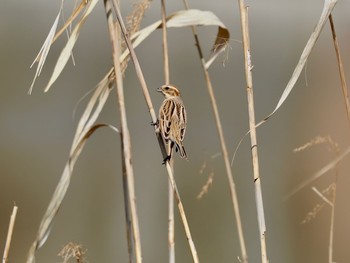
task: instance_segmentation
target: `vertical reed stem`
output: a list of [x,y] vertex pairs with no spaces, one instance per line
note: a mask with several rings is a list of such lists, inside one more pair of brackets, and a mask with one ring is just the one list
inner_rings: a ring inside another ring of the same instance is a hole
[[14,226],[16,218],[18,207],[15,205],[13,208],[12,215],[11,213],[10,221],[9,225],[8,230],[3,256],[2,262],[5,263],[9,262],[8,261],[8,257],[11,243],[13,231],[14,230]]
[[[135,257],[137,263],[141,263],[142,261],[141,244],[137,212],[135,191],[134,186],[134,177],[132,163],[130,134],[128,128],[124,96],[123,81],[120,62],[121,46],[119,26],[115,26],[112,17],[112,9],[111,0],[104,0],[106,11],[109,29],[113,52],[113,57],[115,76],[115,83],[119,105],[121,126],[123,169],[123,176],[126,176],[126,180],[128,199],[125,205],[130,205],[130,208],[126,207],[126,211],[130,210],[132,227],[133,239],[135,243]],[[114,5],[118,6],[115,0]],[[127,217],[127,225],[129,219]],[[129,257],[130,263],[132,261]]]
[[[215,96],[210,77],[209,73],[205,65],[205,59],[204,59],[198,35],[196,31],[196,27],[192,26],[192,31],[196,44],[205,78],[210,99],[217,129],[219,137],[221,148],[222,153],[225,165],[228,182],[234,214],[236,220],[236,224],[239,240],[241,252],[241,257],[240,259],[242,263],[248,263],[248,256],[247,254],[242,225],[238,200],[237,193],[230,164],[229,159],[228,153],[224,136],[221,122],[219,112],[216,101]],[[189,9],[189,6],[187,0],[184,0],[185,9]]]
[[251,149],[253,169],[255,192],[256,205],[257,211],[259,230],[260,235],[261,255],[262,263],[268,263],[268,260],[266,246],[266,231],[264,211],[262,194],[261,183],[261,178],[259,174],[258,143],[257,145],[256,126],[255,118],[254,99],[253,89],[252,72],[253,66],[251,60],[250,41],[249,34],[248,13],[248,9],[245,5],[243,0],[239,0],[240,13],[241,17],[241,25],[243,41],[243,47],[245,63],[246,86],[248,104],[249,124],[250,131]]
[[[174,193],[172,185],[170,181],[168,181],[168,241],[169,259],[169,263],[175,263],[175,231],[174,210]],[[164,65],[164,74],[165,84],[170,84],[170,74],[169,65],[168,46],[167,36],[166,17],[166,9],[165,0],[161,0],[161,7],[162,25],[163,23],[162,32],[163,53]],[[173,157],[170,161],[170,165],[174,174],[174,161]],[[169,157],[172,153],[167,153]]]

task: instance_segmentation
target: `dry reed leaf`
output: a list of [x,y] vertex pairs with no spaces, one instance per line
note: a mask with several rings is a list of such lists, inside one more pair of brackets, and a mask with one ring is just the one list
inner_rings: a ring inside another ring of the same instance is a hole
[[62,175],[53,195],[53,196],[42,220],[38,230],[37,236],[30,249],[27,258],[27,263],[31,263],[35,262],[35,253],[46,241],[50,233],[52,226],[53,220],[58,211],[67,191],[75,164],[79,156],[89,137],[98,129],[102,127],[108,127],[115,131],[115,132],[119,133],[118,129],[111,125],[105,124],[96,124],[89,128],[86,132],[73,150],[71,156],[66,164]]
[[79,35],[81,28],[83,25],[86,19],[92,11],[96,5],[98,1],[99,0],[91,0],[88,4],[88,6],[84,14],[73,30],[70,37],[65,46],[62,50],[60,55],[57,61],[54,69],[50,79],[44,91],[47,92],[55,81],[56,81],[58,77],[61,73],[70,57],[74,46]]
[[27,263],[31,263],[34,262],[35,254],[36,250],[40,248],[45,242],[50,233],[53,220],[62,202],[68,188],[74,166],[88,138],[99,128],[104,127],[108,127],[119,133],[118,129],[113,126],[105,124],[94,124],[102,109],[108,97],[111,88],[111,84],[114,78],[113,71],[108,75],[106,75],[104,79],[97,85],[96,90],[92,96],[82,116],[77,128],[70,153],[69,159],[66,164],[64,170],[46,211],[38,230],[37,236],[30,249],[27,259]]
[[[80,119],[78,124],[74,139],[73,138],[72,148],[81,139],[81,135],[85,133],[84,130],[86,130],[94,124],[103,108],[104,105],[108,97],[114,77],[114,71],[111,70],[99,83],[96,88],[90,100],[87,105],[85,110]],[[95,108],[95,111],[92,110]]]
[[274,110],[263,120],[256,125],[256,127],[260,126],[260,125],[268,120],[281,106],[287,98],[292,90],[301,73],[314,46],[317,40],[320,35],[325,24],[328,20],[328,18],[336,4],[338,0],[325,0],[322,12],[319,20],[306,45],[301,55],[298,63],[294,70],[294,71],[277,104]]
[[[176,12],[170,15],[166,19],[166,26],[169,28],[174,28],[196,26],[218,26],[219,28],[210,58],[206,64],[206,68],[208,68],[218,55],[226,49],[229,38],[229,32],[225,25],[222,23],[216,15],[209,11],[205,11],[194,9],[185,10]],[[154,23],[143,29],[137,32],[130,37],[133,42],[133,47],[136,48],[144,40],[156,30],[162,28],[162,22],[163,21],[159,20]],[[129,50],[126,50],[121,56],[121,62],[129,55]]]
[[[31,65],[30,68],[37,62],[38,62],[37,70],[29,90],[28,93],[31,94],[36,79],[40,74],[51,46],[64,31],[71,25],[74,20],[78,15],[86,4],[87,4],[86,0],[82,0],[81,4],[75,8],[75,9],[69,18],[64,24],[62,28],[55,34],[60,16],[63,16],[63,4],[64,0],[62,0],[60,9],[58,14],[55,20],[53,25],[50,30],[48,35],[42,47]],[[67,31],[67,35],[69,39],[69,35]]]
[[[217,26],[219,27],[209,60],[206,63],[206,69],[210,66],[217,56],[226,49],[229,39],[229,32],[225,25],[210,11],[204,11],[193,9],[181,11],[172,14],[167,17],[167,27],[171,28],[172,27],[207,26]],[[97,0],[91,0],[84,14],[73,30],[68,41],[62,50],[49,81],[44,90],[46,93],[62,72],[69,59],[80,32],[80,30],[86,19],[97,3]],[[156,22],[132,35],[134,49],[144,40],[157,29],[162,28],[162,21],[160,20]],[[54,37],[54,33],[56,30],[59,16],[61,13],[58,14],[55,26],[50,32],[48,38],[43,47],[45,47],[48,51]],[[121,56],[121,61],[123,61],[129,54],[128,48]],[[30,89],[31,93],[37,75],[36,75]],[[41,70],[43,63],[41,63],[39,69]]]
[[87,5],[89,1],[87,0],[82,0],[80,4],[77,6],[75,8],[71,15],[68,19],[68,20],[64,22],[64,24],[61,29],[57,32],[53,40],[54,43],[64,31],[67,31],[68,27],[71,34],[71,29],[73,21],[74,21],[81,12],[86,5]]
[[[328,19],[328,18],[336,4],[338,0],[325,0],[322,12],[320,16],[319,20],[306,45],[301,55],[298,63],[294,70],[294,71],[277,104],[274,110],[254,127],[258,127],[264,123],[272,116],[273,116],[285,101],[294,87],[294,86],[300,75],[307,61],[307,59],[311,52],[317,40],[320,35],[323,28]],[[245,138],[250,132],[250,129],[241,139],[235,149],[231,163],[232,166],[235,157],[237,152],[241,144]]]
[[55,35],[55,34],[59,20],[59,18],[61,15],[63,8],[63,0],[61,2],[61,6],[59,10],[58,14],[50,30],[48,35],[45,40],[43,45],[37,55],[30,67],[31,69],[35,63],[38,62],[38,63],[35,75],[31,85],[28,92],[30,95],[32,92],[32,90],[37,77],[40,75],[42,69],[48,54]]

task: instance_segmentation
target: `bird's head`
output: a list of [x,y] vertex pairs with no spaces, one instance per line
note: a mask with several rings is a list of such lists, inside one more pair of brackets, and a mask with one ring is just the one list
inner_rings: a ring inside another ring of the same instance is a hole
[[162,93],[165,97],[166,98],[170,98],[179,97],[181,96],[180,92],[175,86],[169,85],[164,85],[160,87],[157,91]]

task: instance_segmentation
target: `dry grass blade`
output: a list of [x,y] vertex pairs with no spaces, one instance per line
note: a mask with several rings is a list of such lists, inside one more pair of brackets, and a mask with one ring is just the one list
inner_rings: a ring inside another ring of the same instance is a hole
[[320,177],[332,169],[336,167],[336,165],[344,159],[350,152],[350,147],[349,147],[342,153],[329,163],[317,172],[315,173],[309,178],[300,184],[289,192],[284,199],[284,201],[288,200],[289,199],[295,194],[305,187],[306,186]]
[[70,182],[70,180],[75,163],[81,152],[87,140],[96,129],[107,126],[118,132],[118,130],[112,126],[104,124],[94,125],[94,124],[102,109],[109,95],[111,82],[114,78],[114,74],[110,73],[97,85],[96,90],[92,96],[81,118],[77,128],[70,153],[69,159],[65,167],[60,180],[57,186],[52,198],[39,227],[36,239],[32,245],[27,259],[27,263],[33,262],[36,250],[44,244],[49,234],[52,222],[62,202]]
[[35,253],[46,241],[50,233],[53,221],[64,198],[69,185],[73,170],[76,162],[79,156],[89,137],[98,129],[102,127],[108,127],[115,131],[115,132],[119,133],[118,129],[113,126],[106,124],[97,124],[90,127],[90,128],[78,143],[74,149],[68,161],[65,166],[63,173],[52,197],[48,207],[42,220],[38,230],[37,236],[30,249],[26,262],[29,263],[35,262]]
[[68,20],[64,23],[63,27],[57,32],[53,40],[54,43],[59,37],[68,27],[72,25],[72,23],[74,20],[80,13],[83,9],[88,3],[88,1],[86,0],[82,0],[79,6],[78,5],[72,13]]
[[255,126],[257,127],[259,126],[272,116],[280,107],[284,102],[292,90],[301,73],[312,50],[317,40],[321,33],[324,26],[328,19],[328,18],[336,4],[338,0],[325,0],[322,12],[319,20],[306,45],[301,55],[298,63],[294,70],[294,71],[287,85],[282,94],[280,99],[275,108],[267,117]]
[[5,247],[3,255],[3,259],[2,262],[5,263],[8,261],[8,257],[11,243],[13,231],[14,230],[14,226],[16,218],[18,208],[15,204],[10,218],[10,222],[9,224],[7,236],[6,240]]
[[74,20],[78,15],[86,4],[87,4],[86,0],[82,0],[79,6],[74,10],[72,14],[61,29],[55,34],[57,27],[59,19],[59,18],[63,12],[63,0],[62,0],[60,9],[58,14],[41,49],[34,60],[31,66],[29,67],[31,67],[36,63],[34,62],[38,62],[37,70],[28,93],[31,94],[33,89],[34,84],[36,79],[40,74],[51,46],[66,29],[71,25]]
[[225,51],[227,46],[228,46],[229,38],[230,37],[229,32],[226,28],[222,27],[219,27],[218,30],[217,36],[213,47],[212,50],[212,52],[209,59],[207,61],[204,68],[209,69],[210,66],[218,56],[221,53]]
[[59,18],[61,15],[63,7],[63,0],[62,0],[60,9],[58,14],[50,30],[48,35],[45,40],[44,43],[36,57],[30,67],[32,67],[37,61],[38,63],[35,75],[31,85],[28,92],[30,94],[32,93],[33,87],[36,79],[40,74],[48,54],[55,35],[55,34],[59,20]]
[[65,46],[62,50],[60,55],[57,61],[54,69],[50,79],[46,87],[45,88],[45,92],[47,92],[55,81],[56,81],[59,76],[64,68],[70,57],[74,46],[79,35],[81,28],[83,25],[86,19],[92,11],[98,2],[98,0],[91,0],[89,3],[87,8],[84,14],[73,30],[70,37]]
[[91,97],[79,121],[75,135],[73,141],[72,146],[76,145],[81,138],[82,134],[86,133],[85,131],[95,123],[109,95],[114,77],[115,79],[114,71],[110,71],[97,85],[95,91]]

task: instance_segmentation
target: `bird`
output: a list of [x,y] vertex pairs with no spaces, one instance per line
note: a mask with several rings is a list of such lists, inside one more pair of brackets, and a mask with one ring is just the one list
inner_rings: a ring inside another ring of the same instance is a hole
[[185,106],[182,99],[181,94],[178,88],[172,85],[164,85],[156,90],[164,95],[164,100],[161,105],[159,111],[159,128],[160,132],[168,146],[167,156],[162,163],[165,163],[171,159],[172,152],[174,145],[176,152],[179,152],[181,158],[187,158],[187,154],[183,145],[184,136],[186,131],[187,117]]

